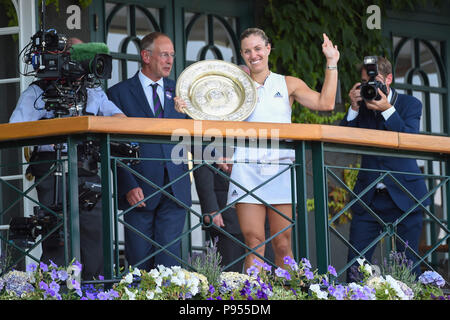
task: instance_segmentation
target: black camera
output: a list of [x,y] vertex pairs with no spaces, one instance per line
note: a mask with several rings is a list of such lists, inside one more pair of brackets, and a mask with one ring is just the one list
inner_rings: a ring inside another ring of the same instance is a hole
[[69,46],[69,42],[66,36],[58,34],[53,28],[46,31],[41,30],[31,37],[31,42],[27,45],[25,53],[25,62],[32,65],[36,77],[42,79],[78,79],[89,75],[89,78],[102,79],[107,79],[111,78],[112,64],[112,58],[105,43],[80,43]]
[[112,65],[112,58],[105,43],[81,43],[69,45],[69,40],[63,35],[59,34],[53,29],[46,30],[43,28],[33,35],[30,42],[23,50],[25,64],[32,65],[33,71],[24,73],[24,75],[33,75],[39,80],[35,82],[44,91],[42,97],[47,111],[54,111],[55,117],[66,116],[76,116],[83,115],[87,99],[86,89],[101,86],[100,79],[111,79]]
[[88,211],[92,210],[96,205],[99,200],[100,200],[101,196],[102,187],[101,184],[86,181],[83,184],[79,185],[79,203],[80,209],[82,209]]
[[64,236],[63,227],[61,226],[55,229],[58,224],[62,222],[62,208],[59,206],[54,206],[50,207],[56,214],[51,213],[44,209],[36,205],[33,209],[33,214],[29,217],[15,217],[11,219],[10,224],[9,240],[13,241],[16,244],[21,247],[31,247],[39,236],[47,236],[47,246],[62,246],[64,242]]
[[363,82],[360,86],[360,91],[361,97],[365,100],[380,100],[381,96],[379,95],[378,90],[379,88],[387,96],[387,88],[385,84],[375,79],[378,74],[377,57],[375,56],[365,56],[364,59],[364,68],[366,71],[369,78],[368,82]]

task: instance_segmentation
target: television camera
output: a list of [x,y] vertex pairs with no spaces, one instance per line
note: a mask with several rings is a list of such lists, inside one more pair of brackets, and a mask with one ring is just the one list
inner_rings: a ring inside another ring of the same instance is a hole
[[[42,0],[42,10],[41,27],[39,31],[31,37],[31,41],[24,47],[20,54],[26,66],[26,71],[21,75],[34,76],[38,79],[33,83],[37,85],[44,91],[41,96],[47,111],[52,111],[55,118],[86,115],[87,95],[87,89],[99,87],[102,80],[111,78],[112,62],[108,47],[103,43],[73,43],[73,39],[69,39],[64,35],[60,34],[54,29],[45,29],[45,4]],[[57,215],[39,206],[34,207],[33,215],[26,217],[15,217],[10,220],[9,238],[21,246],[29,246],[39,236],[45,237],[49,232],[48,239],[54,239],[56,243],[61,243],[63,239],[63,227],[55,228],[62,217],[63,208],[59,198],[60,180],[64,170],[60,161],[61,157],[62,143],[55,145],[56,158],[54,176],[55,180],[53,205],[49,206]],[[97,174],[100,157],[100,148],[98,143],[93,141],[85,141],[78,146],[78,156],[79,172],[91,175]],[[79,185],[79,208],[88,211],[93,209],[101,197],[101,184],[84,183]],[[110,142],[111,155],[119,157],[128,157],[122,161],[130,165],[139,162],[139,145],[131,143]],[[27,71],[32,65],[32,71]]]

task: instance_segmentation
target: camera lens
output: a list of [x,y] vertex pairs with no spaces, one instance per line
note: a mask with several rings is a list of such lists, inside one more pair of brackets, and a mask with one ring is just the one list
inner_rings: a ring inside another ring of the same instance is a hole
[[99,75],[103,74],[104,70],[104,64],[103,60],[98,59],[95,68],[95,74],[101,74]]
[[377,95],[377,91],[375,87],[368,84],[361,86],[361,96],[366,100],[373,100]]

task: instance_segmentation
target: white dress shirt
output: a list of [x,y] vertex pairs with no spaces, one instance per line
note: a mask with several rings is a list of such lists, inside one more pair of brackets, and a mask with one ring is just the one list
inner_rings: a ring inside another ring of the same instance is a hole
[[157,91],[161,104],[164,111],[164,82],[163,78],[162,78],[155,82],[142,73],[142,70],[140,70],[138,76],[143,89],[149,104],[153,113],[154,113],[153,96],[153,90],[151,86],[152,84],[156,83],[158,84]]

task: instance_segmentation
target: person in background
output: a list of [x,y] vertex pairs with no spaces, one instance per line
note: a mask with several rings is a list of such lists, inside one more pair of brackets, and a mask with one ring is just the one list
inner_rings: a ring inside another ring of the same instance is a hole
[[[401,94],[391,87],[393,79],[392,64],[385,58],[378,55],[376,64],[378,71],[375,79],[385,86],[385,92],[378,88],[379,99],[365,100],[361,94],[361,84],[369,80],[368,70],[365,64],[361,68],[361,82],[355,83],[349,93],[352,104],[340,125],[351,127],[410,133],[419,133],[422,105],[420,101],[412,96]],[[371,169],[359,171],[354,191],[357,195],[364,190],[380,176],[383,170],[409,173],[413,174],[392,174],[415,198],[421,200],[427,192],[426,186],[420,170],[415,159],[382,156],[362,155],[361,169]],[[362,196],[362,200],[385,224],[396,223],[402,215],[417,203],[388,175]],[[383,224],[363,206],[358,202],[350,208],[353,212],[349,237],[350,243],[359,253],[350,248],[348,254],[348,261],[352,260],[383,232]],[[407,243],[406,256],[413,262],[418,261],[412,250],[417,253],[422,227],[422,206],[418,206],[412,212],[398,223],[396,230],[401,240],[397,241],[397,252],[406,250],[404,243]],[[371,247],[364,255],[366,259],[370,261],[376,246]],[[420,273],[419,265],[413,270],[416,274]],[[428,198],[422,204],[426,206],[431,202]],[[351,277],[348,271],[347,278]]]
[[[102,230],[102,217],[101,200],[89,211],[80,206],[80,247],[82,270],[82,279],[90,280],[103,274],[103,253]],[[48,207],[54,205],[55,187],[55,179],[53,175],[45,176],[53,165],[53,162],[42,162],[49,160],[56,160],[55,145],[41,145],[35,147],[30,158],[32,162],[28,169],[38,182],[36,189],[39,202]],[[42,96],[48,85],[46,80],[41,79],[32,83],[20,96],[16,106],[8,122],[13,123],[46,119],[51,119],[55,117],[54,110],[47,111]],[[87,88],[87,96],[85,112],[90,115],[105,116],[126,117],[123,113],[113,102],[109,100],[104,92],[99,86],[95,88]],[[65,265],[64,243],[55,237],[50,237],[42,242],[42,255],[40,260],[45,263],[53,262],[59,266]],[[96,172],[89,172],[79,169],[79,177],[78,184],[82,185],[86,182],[101,184],[100,178]],[[77,38],[69,38],[68,47],[83,42]],[[65,147],[61,150],[65,153]]]
[[[186,209],[165,194],[131,173],[130,171],[119,167],[117,171],[118,175],[118,190],[119,206],[121,210],[132,209],[125,214],[125,222],[134,228],[125,228],[125,253],[128,263],[138,268],[148,270],[160,264],[168,267],[180,264],[179,259],[181,255],[180,240],[177,238],[181,235],[186,219]],[[152,32],[144,37],[141,41],[140,52],[142,67],[134,76],[115,85],[107,91],[109,98],[129,117],[134,117],[163,119],[185,119],[186,115],[174,111],[175,81],[168,78],[172,70],[175,54],[172,40],[166,35],[159,32]],[[191,207],[191,186],[186,162],[177,164],[169,160],[147,161],[142,159],[139,164],[131,165],[131,168],[161,188],[174,180],[179,179],[164,190],[176,198],[187,207]],[[170,159],[174,144],[149,143],[140,143],[140,158]],[[157,254],[152,258],[147,258],[165,246],[165,250]],[[155,244],[143,237],[133,229],[151,239]],[[187,159],[187,154],[183,156]]]

